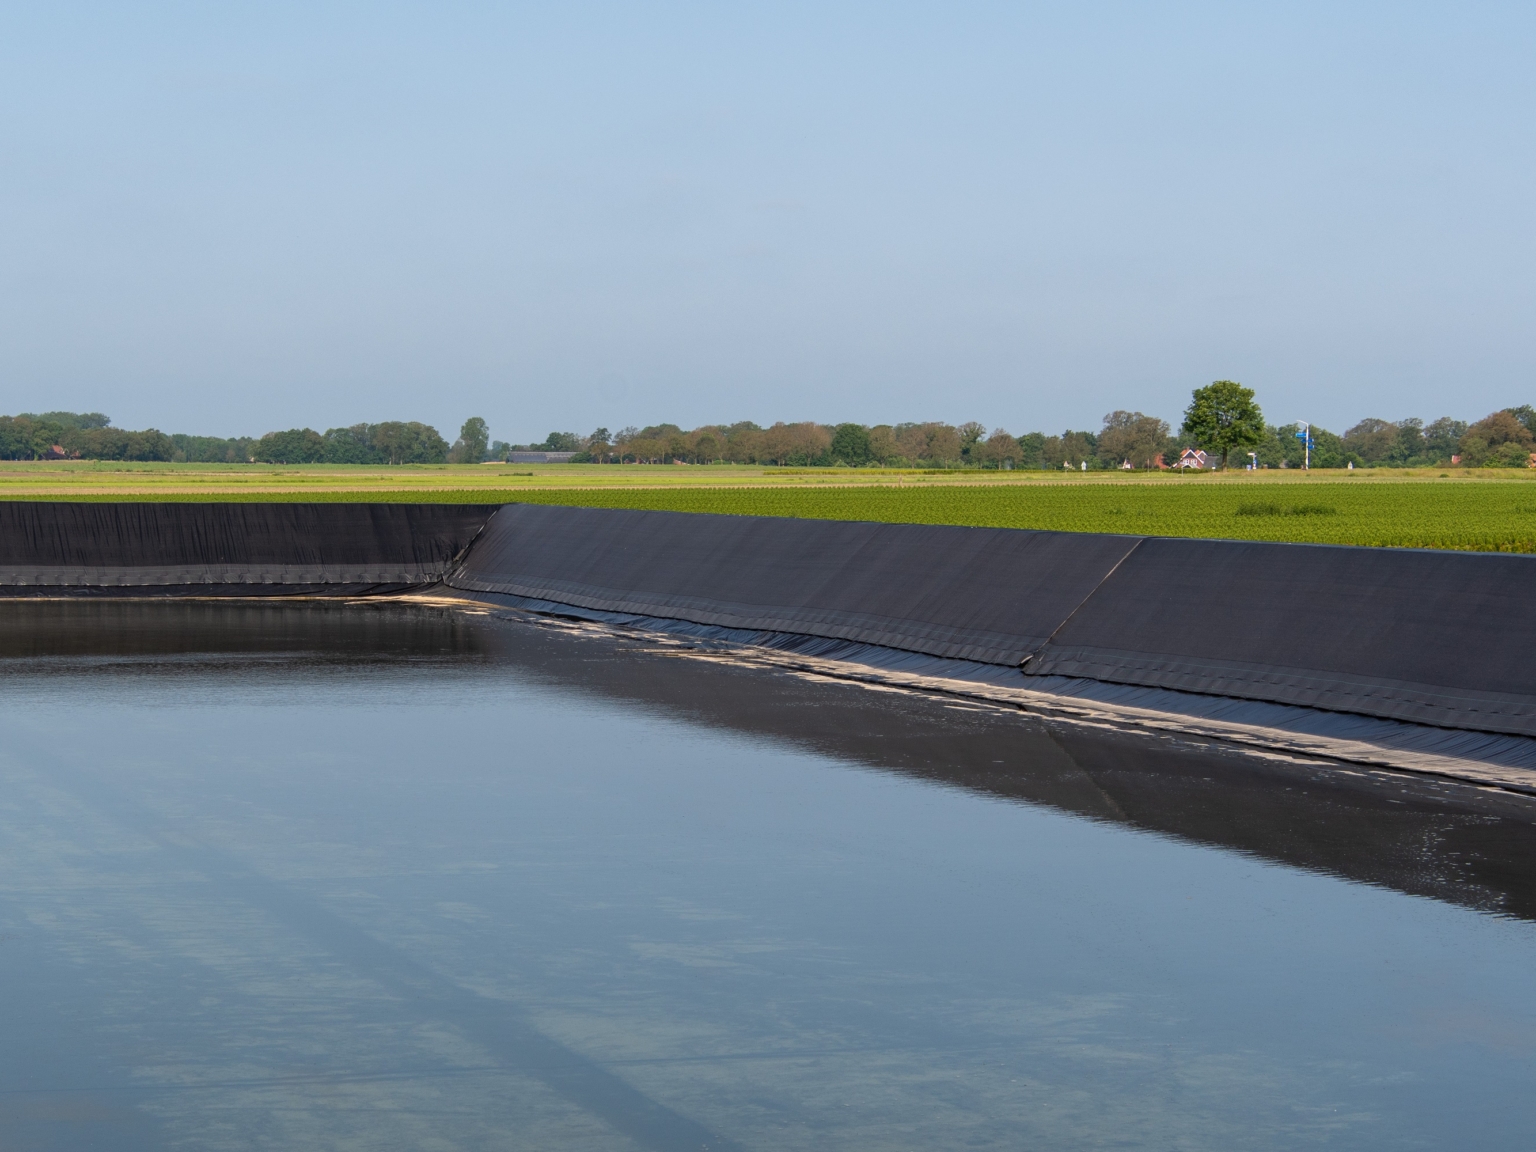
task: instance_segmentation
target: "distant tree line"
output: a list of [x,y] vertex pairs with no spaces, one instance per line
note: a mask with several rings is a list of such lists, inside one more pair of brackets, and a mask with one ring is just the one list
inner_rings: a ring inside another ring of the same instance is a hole
[[394,421],[329,429],[323,434],[307,428],[268,433],[255,442],[251,456],[258,462],[285,464],[333,463],[338,464],[422,464],[445,463],[450,447],[434,427],[417,422]]
[[[463,449],[462,442],[451,449],[434,427],[414,421],[394,421],[329,429],[323,434],[308,428],[271,432],[259,437],[224,438],[163,433],[157,430],[130,431],[112,427],[108,417],[100,413],[53,412],[0,417],[0,459],[29,460],[56,458],[162,462],[307,464],[312,463],[370,464],[444,463],[457,451],[466,458],[485,459],[484,420],[478,421],[480,436],[477,448]],[[476,417],[464,425],[473,434]]]
[[[601,427],[585,438],[566,432],[551,433],[541,445],[492,444],[493,456],[502,459],[512,450],[574,451],[576,463],[735,463],[800,467],[851,466],[1006,469],[1145,470],[1174,465],[1185,448],[1202,448],[1234,466],[1249,464],[1251,451],[1259,468],[1302,468],[1308,449],[1300,424],[1266,424],[1251,391],[1232,381],[1220,381],[1197,391],[1179,429],[1139,411],[1117,410],[1106,415],[1098,431],[1029,432],[1018,436],[974,421],[958,425],[930,422],[887,425],[778,423],[766,428],[750,422],[705,425],[688,431],[675,424],[625,428],[614,434]],[[1536,409],[1524,406],[1497,411],[1472,425],[1445,416],[1427,424],[1416,417],[1393,422],[1372,418],[1359,422],[1341,435],[1316,426],[1310,428],[1312,468],[1463,466],[1526,466],[1536,448]]]
[[[172,437],[153,429],[134,431],[112,428],[108,416],[99,413],[48,412],[39,414],[26,413],[15,416],[0,416],[0,459],[27,460],[59,456],[113,460],[152,461],[173,459],[177,451],[198,450],[191,442],[213,439],[200,437]],[[178,450],[177,439],[185,442]]]
[[[1185,448],[1201,448],[1221,462],[1272,468],[1302,468],[1308,451],[1301,424],[1268,425],[1251,390],[1233,381],[1218,381],[1195,391],[1180,428],[1138,411],[1117,410],[1106,415],[1098,431],[1031,432],[1019,435],[978,423],[917,422],[890,424],[751,423],[708,424],[687,431],[674,424],[596,430],[589,436],[553,431],[541,443],[515,445],[489,439],[487,421],[471,416],[451,446],[432,426],[416,422],[362,423],[320,432],[305,427],[231,439],[115,429],[105,414],[57,412],[0,417],[0,459],[70,458],[132,461],[384,464],[476,463],[505,459],[514,451],[571,452],[576,463],[732,463],[795,467],[862,466],[1001,469],[1146,470],[1174,465]],[[1312,467],[1527,466],[1536,450],[1536,409],[1525,405],[1499,410],[1470,425],[1454,419],[1364,419],[1340,435],[1313,425],[1310,446]]]

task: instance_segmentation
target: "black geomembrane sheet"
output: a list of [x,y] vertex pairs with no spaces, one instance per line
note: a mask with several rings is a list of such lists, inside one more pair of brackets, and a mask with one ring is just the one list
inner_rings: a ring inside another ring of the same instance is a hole
[[1136,543],[1135,537],[525,505],[510,505],[496,514],[464,564],[448,581],[455,588],[549,600],[585,608],[662,617],[733,628],[792,632],[847,639],[936,655],[1015,665],[1040,646]]
[[354,593],[419,587],[435,583],[484,525],[496,506],[354,503],[154,503],[0,502],[0,596],[203,594],[213,595]]
[[1339,711],[1476,731],[1536,735],[1536,556],[1218,541],[514,505],[499,511],[448,583],[464,590],[717,626],[852,640],[936,656],[1018,666],[1029,676],[1071,677]]
[[1014,669],[1052,683],[1073,679],[1326,710],[1478,732],[1536,736],[1536,556],[1197,540],[526,505],[0,502],[0,596],[355,595],[447,585],[466,594],[776,636],[816,637]]

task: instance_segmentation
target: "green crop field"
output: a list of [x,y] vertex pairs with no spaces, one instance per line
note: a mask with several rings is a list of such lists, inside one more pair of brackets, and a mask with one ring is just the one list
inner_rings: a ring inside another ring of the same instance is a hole
[[1047,529],[1053,530],[1536,553],[1536,470],[1299,472],[1275,471],[1192,476],[858,469],[801,469],[730,466],[464,465],[388,467],[0,462],[0,499],[25,500],[528,502],[738,514]]
[[841,489],[761,488],[645,490],[600,489],[526,492],[516,498],[527,502],[697,512],[1215,538],[1536,553],[1536,486],[1528,483],[1356,483],[1347,481],[1286,485],[1212,484],[1061,484],[1057,485]]

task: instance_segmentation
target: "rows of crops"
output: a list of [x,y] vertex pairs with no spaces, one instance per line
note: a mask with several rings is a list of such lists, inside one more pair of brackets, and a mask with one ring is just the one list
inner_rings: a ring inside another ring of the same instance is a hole
[[529,502],[735,514],[944,524],[1193,537],[1536,553],[1536,487],[1518,483],[1368,484],[1322,483],[1257,491],[1246,485],[1160,486],[1156,485],[831,489],[776,489],[750,488],[658,491],[606,490],[524,492],[516,498]]
[[1536,484],[1516,482],[1368,483],[1322,481],[1290,485],[1202,484],[1045,485],[950,487],[755,487],[663,489],[603,488],[508,491],[503,489],[248,492],[211,494],[72,494],[71,499],[272,500],[498,503],[514,500],[539,503],[733,514],[1023,528],[1129,534],[1536,553]]

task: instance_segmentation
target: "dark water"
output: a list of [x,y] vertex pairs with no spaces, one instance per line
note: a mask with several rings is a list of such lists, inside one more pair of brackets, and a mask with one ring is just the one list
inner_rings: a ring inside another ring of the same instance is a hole
[[271,1148],[336,1149],[1527,1148],[1536,1131],[1536,803],[1477,789],[1273,760],[1164,739],[1043,725],[1020,715],[680,657],[648,646],[424,608],[0,603],[0,1148]]

